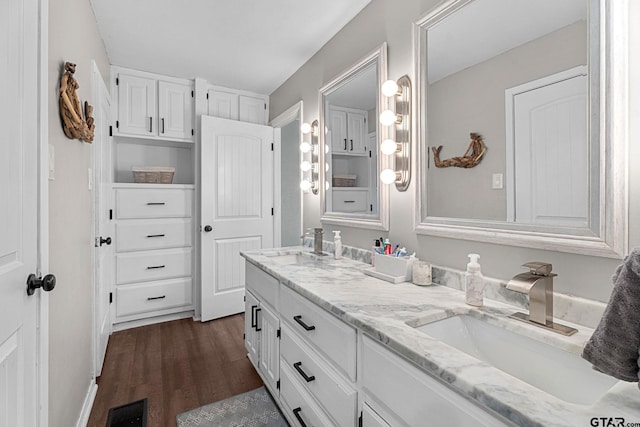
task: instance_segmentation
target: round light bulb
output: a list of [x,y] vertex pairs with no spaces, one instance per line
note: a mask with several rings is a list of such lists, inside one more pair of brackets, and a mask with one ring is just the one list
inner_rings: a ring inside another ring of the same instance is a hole
[[330,168],[330,166],[328,162],[325,162],[325,172],[328,172]]
[[380,177],[381,181],[385,184],[392,184],[396,179],[396,173],[394,170],[390,169],[385,169],[380,173]]
[[330,185],[329,181],[325,181],[325,190],[328,191],[330,187]]
[[301,152],[306,153],[310,151],[311,149],[312,148],[310,143],[305,141],[304,141],[300,144],[300,148]]
[[385,139],[381,144],[380,149],[383,154],[387,155],[391,155],[397,152],[397,144],[394,140],[390,139]]
[[307,171],[311,170],[311,163],[307,161],[303,161],[300,165],[300,167],[303,172],[307,172]]
[[380,115],[380,123],[384,126],[390,126],[396,122],[397,118],[396,114],[393,111],[389,110],[384,110]]
[[307,180],[303,180],[300,184],[300,189],[303,191],[308,191],[311,187],[311,183]]
[[324,148],[325,154],[328,154],[330,149],[329,144],[325,144]]
[[387,97],[391,97],[397,94],[398,92],[398,86],[395,80],[387,80],[382,84],[381,89],[382,94]]
[[301,132],[304,134],[308,134],[311,130],[311,125],[308,123],[303,123],[301,126]]

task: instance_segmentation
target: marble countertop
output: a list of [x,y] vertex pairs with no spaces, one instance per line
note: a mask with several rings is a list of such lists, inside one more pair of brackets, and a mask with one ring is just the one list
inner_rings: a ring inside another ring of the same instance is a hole
[[[368,264],[346,258],[335,260],[329,256],[320,258],[306,253],[298,263],[279,263],[277,256],[309,251],[309,248],[294,247],[242,252],[245,259],[273,276],[298,293],[397,352],[433,376],[438,377],[459,393],[480,405],[489,408],[519,426],[586,426],[607,424],[592,424],[591,418],[613,418],[612,425],[623,425],[614,419],[624,418],[624,423],[640,423],[640,391],[635,383],[618,382],[594,404],[589,406],[568,403],[419,331],[415,327],[458,314],[468,314],[575,354],[580,354],[582,347],[594,330],[587,327],[566,322],[561,323],[577,328],[579,333],[567,337],[506,318],[519,308],[503,303],[486,299],[483,307],[475,308],[464,304],[464,292],[444,286],[437,285],[422,287],[407,283],[392,284],[364,274],[363,270],[372,267]],[[526,365],[521,369],[532,369]]]

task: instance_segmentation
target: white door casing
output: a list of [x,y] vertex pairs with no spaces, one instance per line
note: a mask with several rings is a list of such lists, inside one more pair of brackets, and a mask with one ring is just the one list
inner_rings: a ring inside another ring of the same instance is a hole
[[244,262],[239,251],[273,247],[273,156],[272,145],[280,136],[272,127],[206,116],[202,116],[201,131],[201,225],[201,319],[204,321],[242,312],[244,308]]
[[45,426],[47,402],[46,381],[47,369],[43,366],[42,353],[48,351],[40,345],[48,339],[48,330],[44,324],[41,329],[38,316],[46,312],[48,298],[41,296],[42,290],[37,290],[32,297],[26,294],[26,277],[32,273],[40,274],[41,267],[46,267],[47,248],[41,247],[46,238],[40,237],[42,220],[39,215],[47,210],[41,205],[46,199],[46,190],[42,184],[40,155],[46,152],[46,89],[42,88],[46,81],[46,66],[43,62],[46,52],[42,37],[46,16],[46,0],[5,0],[0,3],[0,56],[3,60],[0,69],[0,127],[3,131],[0,147],[0,201],[0,328],[0,426]]
[[101,371],[111,330],[110,300],[109,295],[113,281],[113,275],[114,245],[99,240],[113,238],[113,226],[110,220],[109,210],[110,206],[112,176],[112,138],[109,131],[111,123],[111,96],[94,61],[93,66],[93,75],[95,114],[94,161],[94,223],[96,240],[94,262],[94,340],[94,377],[99,377]]

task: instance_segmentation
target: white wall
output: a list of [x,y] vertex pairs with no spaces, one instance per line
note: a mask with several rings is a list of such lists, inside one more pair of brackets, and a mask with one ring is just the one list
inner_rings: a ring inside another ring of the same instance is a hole
[[49,382],[49,426],[54,427],[67,427],[76,425],[87,392],[91,383],[92,355],[91,329],[92,325],[91,272],[91,255],[93,251],[92,232],[92,192],[88,190],[88,170],[91,166],[92,145],[75,140],[69,140],[63,133],[59,117],[58,98],[59,81],[65,60],[78,64],[75,77],[80,86],[78,93],[81,103],[88,99],[91,104],[91,81],[92,71],[91,60],[95,59],[105,80],[109,78],[109,62],[88,0],[49,0],[49,142],[55,151],[55,180],[49,182],[49,241],[50,271],[57,276],[57,288],[49,295],[50,307],[49,329],[50,337]]
[[[413,78],[414,69],[411,24],[441,1],[439,0],[405,0],[401,3],[382,0],[373,0],[370,4],[279,88],[270,96],[270,115],[275,117],[302,98],[305,106],[304,121],[309,122],[318,117],[318,89],[383,42],[388,42],[388,76],[395,79],[407,73]],[[569,254],[426,236],[417,236],[413,230],[415,176],[408,191],[401,193],[393,188],[390,193],[390,230],[388,234],[391,240],[416,251],[419,257],[439,265],[460,269],[465,269],[468,252],[480,253],[484,273],[492,278],[507,279],[520,272],[520,264],[535,260],[553,263],[555,272],[559,274],[555,282],[557,291],[607,302],[612,287],[610,278],[620,260]],[[631,115],[630,141],[640,140],[640,57],[630,54],[630,101]],[[630,170],[630,224],[629,241],[631,247],[640,246],[640,170]],[[344,244],[367,248],[380,233],[356,228],[333,227],[329,229],[341,229]],[[320,213],[319,197],[310,193],[304,195],[304,227],[320,226]],[[640,29],[632,25],[630,45],[630,53],[640,49]],[[640,2],[630,1],[630,22],[637,22],[640,18]],[[640,159],[640,144],[630,143],[629,159]]]

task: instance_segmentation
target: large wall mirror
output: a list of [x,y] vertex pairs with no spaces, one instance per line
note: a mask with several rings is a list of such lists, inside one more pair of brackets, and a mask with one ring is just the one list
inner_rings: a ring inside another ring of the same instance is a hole
[[[417,190],[417,232],[427,234],[594,255],[618,257],[626,253],[626,191],[624,154],[626,142],[624,97],[626,90],[618,61],[624,62],[624,30],[613,24],[617,10],[608,0],[452,0],[442,4],[417,22],[415,31],[419,94],[420,177]],[[472,168],[436,167],[433,148],[441,146],[439,160],[463,155],[469,146],[471,133],[480,134],[488,149],[479,164]]]
[[320,190],[323,213],[322,222],[376,229],[388,230],[388,189],[380,185],[379,174],[382,159],[378,155],[378,144],[380,132],[378,117],[382,109],[380,87],[387,77],[386,42],[328,83],[319,90],[320,114],[320,140]]

